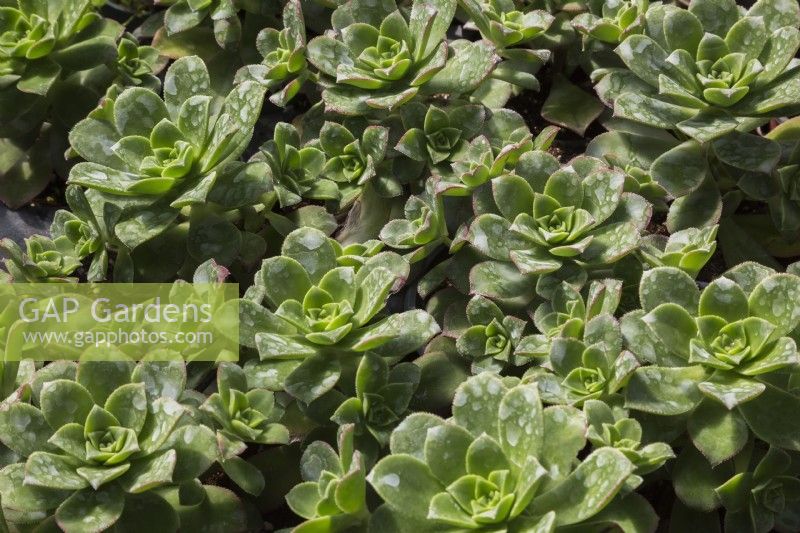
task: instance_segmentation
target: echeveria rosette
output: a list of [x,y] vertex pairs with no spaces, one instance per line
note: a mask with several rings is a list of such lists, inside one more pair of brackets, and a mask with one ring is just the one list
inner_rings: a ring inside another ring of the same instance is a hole
[[[419,173],[424,172],[425,168],[433,168],[439,165],[447,165],[458,159],[467,147],[469,142],[482,130],[486,116],[486,109],[482,106],[470,104],[456,104],[441,108],[434,105],[427,106],[413,102],[399,109],[405,131],[395,146],[395,150],[414,161],[419,167]],[[406,159],[399,159],[402,165],[410,164]]]
[[[595,451],[581,461],[575,456],[585,446],[587,425],[583,414],[573,407],[561,406],[543,408],[535,386],[505,382],[489,372],[468,379],[457,389],[453,402],[453,419],[446,420],[424,412],[410,415],[393,433],[390,444],[391,454],[378,461],[367,479],[386,504],[373,513],[371,525],[383,531],[411,531],[422,526],[427,531],[478,530],[482,531],[553,530],[576,525],[587,528],[613,526],[612,513],[637,520],[636,527],[650,528],[649,505],[637,496],[628,501],[614,498],[634,471],[634,465],[618,450],[606,447]],[[630,514],[633,509],[644,511],[641,523]],[[595,483],[583,484],[589,476]]]
[[232,163],[243,152],[250,139],[263,102],[264,88],[254,82],[245,82],[235,87],[222,101],[212,93],[208,71],[200,58],[192,56],[175,61],[166,74],[163,99],[154,92],[140,87],[126,89],[113,102],[111,118],[107,111],[99,111],[77,124],[69,136],[73,150],[87,161],[74,165],[68,182],[111,195],[126,205],[125,214],[115,228],[116,237],[131,250],[160,234],[180,220],[182,208],[200,204],[217,204],[224,209],[232,196],[240,202],[243,197],[256,204],[269,187],[265,177],[246,191],[237,189],[237,181],[229,172],[238,173],[244,167]]
[[390,368],[386,360],[378,355],[367,352],[362,358],[355,375],[355,396],[348,398],[339,405],[331,419],[342,427],[352,423],[356,436],[356,440],[360,450],[365,453],[371,446],[363,441],[370,438],[375,441],[379,450],[388,444],[390,434],[395,427],[405,416],[420,380],[420,369],[413,363],[400,363]]
[[159,51],[151,46],[140,46],[134,35],[126,34],[120,39],[117,49],[117,59],[110,68],[117,76],[118,84],[124,87],[133,86],[140,86],[157,91],[160,87],[160,80],[153,74],[159,71]]
[[[117,250],[123,248],[114,235],[113,228],[121,213],[121,209],[112,207],[105,197],[98,191],[87,189],[75,185],[67,187],[65,195],[69,209],[56,211],[50,230],[53,239],[66,238],[72,243],[75,256],[81,261],[91,258],[86,274],[87,281],[94,282],[107,279],[109,263],[109,250]],[[116,279],[124,279],[121,273],[125,268],[125,257],[118,258],[114,268],[120,270],[120,276]]]
[[307,520],[296,527],[297,531],[312,530],[335,532],[352,531],[353,528],[363,527],[369,517],[369,510],[366,499],[366,471],[365,460],[361,452],[355,444],[355,428],[350,424],[340,427],[338,434],[338,452],[326,442],[318,441],[312,442],[305,450],[300,462],[300,469],[303,482],[292,488],[286,496],[286,501],[291,509],[298,515]]
[[186,378],[184,362],[151,368],[149,362],[136,365],[123,359],[109,360],[104,356],[99,359],[43,367],[27,387],[33,403],[24,403],[20,398],[3,404],[0,413],[3,442],[22,459],[0,470],[0,489],[6,518],[23,524],[37,523],[51,516],[61,529],[68,532],[86,531],[87,523],[101,531],[114,525],[132,526],[178,525],[177,511],[153,489],[194,482],[213,462],[214,435],[210,429],[193,421],[189,409],[177,402]]
[[493,301],[481,296],[474,296],[468,303],[466,307],[466,315],[467,323],[456,339],[456,348],[460,354],[470,360],[473,374],[477,374],[483,371],[501,372],[507,366],[519,366],[531,361],[526,357],[517,357],[515,351],[521,340],[527,325],[526,321],[514,316],[507,316]]
[[[0,121],[3,126],[0,130],[1,134],[17,134],[37,128],[42,122],[33,119],[39,111],[45,111],[47,103],[46,97],[56,82],[72,73],[86,70],[112,60],[116,57],[116,40],[123,31],[118,24],[104,18],[96,12],[95,4],[89,0],[70,0],[56,3],[42,1],[11,3],[5,2],[0,19]],[[26,129],[18,129],[25,124]]]
[[495,45],[498,54],[502,59],[491,75],[492,80],[504,82],[522,89],[538,90],[540,85],[535,75],[542,66],[550,57],[550,51],[545,49],[535,49],[536,39],[547,31],[554,22],[554,16],[544,10],[520,8],[513,0],[463,0],[460,5],[470,17],[466,27],[479,30],[483,38]]
[[586,322],[582,337],[557,337],[550,342],[550,350],[546,362],[540,367],[533,368],[526,373],[525,380],[536,383],[543,401],[554,404],[582,405],[586,400],[595,399],[618,405],[623,401],[620,393],[639,364],[637,358],[629,351],[622,349],[622,335],[619,324],[613,316],[608,314],[601,314]]
[[272,103],[280,107],[285,107],[298,93],[310,75],[307,68],[306,51],[306,29],[301,6],[299,0],[289,0],[283,9],[283,29],[265,28],[256,37],[256,48],[263,58],[261,64],[247,65],[237,74],[237,79],[253,79],[265,84],[272,93],[269,99]]
[[669,266],[678,268],[695,278],[713,255],[717,247],[716,240],[718,226],[714,225],[701,228],[688,228],[666,236],[657,234],[646,235],[643,239],[637,252],[642,261],[651,267]]
[[789,531],[795,528],[797,523],[796,509],[800,501],[800,482],[799,473],[791,455],[779,448],[771,447],[763,455],[758,453],[750,461],[751,466],[735,475],[714,490],[722,506],[726,510],[724,522],[726,531],[740,531],[744,533],[766,533],[770,531]]
[[325,153],[319,148],[308,144],[302,144],[298,130],[291,124],[280,122],[274,127],[273,138],[260,147],[259,151],[251,158],[250,162],[264,162],[269,166],[272,183],[280,205],[286,207],[300,203],[303,198],[318,200],[336,200],[340,198],[339,187],[334,181],[321,177],[326,163]]
[[394,0],[382,0],[378,3],[361,0],[350,0],[339,7],[332,17],[333,33],[311,39],[307,52],[308,61],[321,72],[322,97],[328,110],[347,115],[369,114],[373,110],[392,110],[408,102],[420,93],[431,94],[450,93],[455,95],[468,93],[476,88],[494,67],[496,60],[493,47],[485,42],[456,41],[449,45],[445,37],[456,10],[456,0],[414,0],[408,19],[397,7]]
[[641,477],[658,469],[668,460],[675,456],[670,446],[663,442],[644,443],[642,426],[637,420],[630,418],[625,410],[618,407],[611,407],[605,402],[598,400],[587,400],[583,405],[583,411],[588,422],[588,439],[594,448],[611,447],[618,449],[636,466],[635,475],[630,477],[627,485],[634,488],[643,482]]
[[381,126],[367,126],[357,139],[353,132],[345,126],[332,122],[326,122],[321,129],[319,137],[319,146],[322,150],[326,160],[320,175],[337,185],[339,193],[338,205],[340,209],[351,205],[359,196],[364,186],[377,177],[387,152],[389,133],[388,128]]
[[643,33],[645,26],[645,15],[649,7],[649,0],[588,0],[586,4],[589,12],[578,14],[570,23],[589,40],[596,40],[603,43],[616,45],[625,40],[628,36]]
[[586,323],[598,316],[604,314],[613,315],[620,303],[622,284],[618,279],[592,280],[586,291],[586,297],[570,283],[562,282],[553,289],[548,300],[537,307],[533,314],[534,324],[539,333],[523,337],[519,342],[517,353],[528,358],[546,358],[550,353],[553,340],[560,337],[582,339],[585,331]]
[[552,132],[547,128],[534,139],[528,126],[520,115],[510,109],[500,109],[492,112],[480,133],[460,149],[449,166],[440,165],[434,169],[435,191],[446,196],[470,196],[474,191],[494,178],[514,172],[515,168],[526,153],[531,151],[546,150],[553,138]]
[[337,266],[335,249],[324,234],[311,228],[302,228],[290,234],[284,242],[281,256],[265,259],[255,284],[263,291],[270,310],[263,309],[259,312],[269,317],[264,330],[255,330],[254,341],[262,360],[259,368],[265,368],[271,364],[290,368],[284,384],[285,390],[307,404],[334,388],[347,365],[357,366],[360,356],[367,352],[374,352],[385,357],[399,357],[420,348],[440,330],[432,316],[418,309],[384,317],[380,315],[390,294],[401,286],[408,274],[409,264],[396,254],[377,256],[363,264],[357,271],[352,267]]
[[631,35],[616,50],[628,69],[613,70],[601,81],[598,90],[605,101],[613,104],[615,115],[659,128],[676,130],[701,142],[709,141],[738,129],[746,131],[796,105],[800,91],[800,71],[792,60],[800,44],[800,8],[794,2],[784,3],[773,0],[761,0],[743,14],[734,1],[693,0],[687,10],[669,4],[653,6],[646,12],[647,32],[643,35]]
[[[635,370],[626,390],[626,406],[632,409],[663,416],[687,415],[689,434],[694,444],[713,466],[731,457],[743,447],[751,431],[759,438],[775,446],[798,449],[790,437],[797,430],[776,421],[777,411],[800,402],[788,388],[788,378],[800,362],[795,342],[789,335],[800,323],[800,278],[792,274],[772,273],[763,268],[745,275],[745,269],[733,270],[725,277],[718,278],[700,292],[690,275],[673,267],[660,267],[645,272],[639,290],[642,310],[631,312],[622,319],[622,327],[628,347],[643,361],[651,364]],[[709,424],[712,419],[726,422]]]
[[77,276],[73,276],[81,266],[81,259],[71,240],[65,236],[60,236],[53,239],[40,235],[35,235],[25,239],[25,250],[12,240],[7,238],[0,240],[0,249],[7,257],[4,261],[5,268],[12,281],[18,283],[65,282],[78,282]]
[[611,264],[634,250],[639,243],[640,233],[649,221],[651,206],[639,195],[623,192],[625,178],[621,172],[607,167],[599,160],[587,157],[580,157],[547,176],[540,171],[527,176],[505,175],[492,181],[492,193],[497,212],[483,214],[476,217],[469,229],[468,240],[475,248],[493,260],[513,262],[522,274],[549,274],[572,262],[587,268]]
[[419,194],[410,196],[404,205],[404,212],[405,218],[400,218],[389,221],[380,231],[380,239],[390,247],[407,252],[408,260],[413,263],[418,261],[429,255],[434,249],[443,244],[448,246],[450,242],[442,198],[433,191],[433,180],[426,180],[426,190]]
[[208,19],[213,26],[215,40],[220,47],[230,49],[237,47],[241,38],[242,30],[242,25],[238,15],[239,8],[235,0],[158,0],[159,4],[170,5],[164,16],[164,28],[169,36],[190,30],[198,26]]
[[199,408],[211,418],[211,426],[217,430],[217,445],[219,456],[218,460],[226,474],[248,493],[257,495],[264,489],[265,481],[260,470],[239,456],[246,450],[248,444],[286,444],[289,440],[289,433],[286,427],[278,423],[284,411],[276,405],[273,392],[262,389],[248,389],[246,376],[241,368],[237,364],[222,362],[217,369],[217,391],[208,397]]
[[639,133],[617,130],[613,130],[601,134],[591,139],[586,149],[586,154],[603,160],[612,167],[622,170],[625,174],[625,182],[624,191],[638,194],[650,202],[657,211],[667,211],[668,192],[655,179],[650,170],[651,165],[659,156],[679,145],[678,141],[660,131],[647,131]]

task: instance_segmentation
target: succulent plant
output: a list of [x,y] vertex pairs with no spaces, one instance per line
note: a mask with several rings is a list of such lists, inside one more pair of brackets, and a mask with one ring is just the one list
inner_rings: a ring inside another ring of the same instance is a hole
[[[513,0],[464,0],[459,4],[469,16],[468,26],[477,29],[483,37],[495,45],[498,55],[503,59],[497,66],[491,76],[492,80],[520,88],[538,90],[541,86],[535,76],[542,66],[550,57],[550,51],[545,49],[535,49],[536,39],[549,29],[554,20],[554,16],[544,10],[519,8]],[[500,92],[495,87],[494,92]]]
[[[140,87],[126,89],[113,102],[113,112],[100,110],[79,123],[69,135],[73,150],[87,161],[76,164],[71,170],[69,182],[116,198],[117,205],[125,205],[124,213],[114,227],[114,236],[129,251],[158,237],[175,239],[174,246],[188,246],[189,253],[205,261],[209,252],[216,253],[218,259],[237,254],[236,242],[240,240],[239,230],[228,221],[219,219],[212,213],[201,214],[193,207],[210,201],[223,210],[258,204],[270,186],[262,170],[233,163],[246,147],[252,135],[252,127],[259,115],[264,89],[254,82],[246,82],[235,87],[222,102],[212,94],[208,72],[203,61],[196,57],[186,57],[175,62],[166,74],[163,100],[153,91]],[[183,226],[188,214],[189,228]]]
[[306,30],[301,6],[299,0],[289,0],[283,10],[283,29],[265,28],[257,35],[256,46],[264,60],[259,64],[246,66],[236,75],[241,79],[253,79],[266,85],[273,94],[269,98],[272,103],[284,108],[298,93],[310,75],[307,68],[306,51]]
[[643,238],[638,252],[644,262],[653,267],[659,267],[666,266],[678,268],[695,278],[714,253],[716,249],[716,237],[718,225],[702,228],[689,228],[679,231],[668,236],[658,235],[649,235]]
[[468,196],[477,188],[502,175],[511,174],[525,153],[536,150],[546,149],[545,143],[552,140],[551,131],[545,130],[535,140],[521,116],[510,110],[495,111],[485,124],[486,133],[477,136],[468,143],[453,160],[449,167],[438,166],[435,173],[436,191],[447,196]]
[[[629,347],[640,359],[651,364],[635,370],[626,390],[626,407],[663,416],[688,415],[689,434],[695,446],[715,465],[731,457],[744,446],[750,430],[761,439],[773,445],[795,449],[797,445],[787,442],[785,430],[770,413],[780,404],[798,401],[782,383],[780,376],[796,368],[799,361],[794,339],[789,336],[798,324],[797,296],[800,289],[800,279],[795,275],[736,269],[714,281],[700,292],[690,275],[674,267],[659,267],[645,272],[639,290],[642,310],[631,312],[622,319],[622,330]],[[726,422],[709,427],[706,422],[715,416]]]
[[464,151],[468,144],[480,131],[484,123],[486,111],[482,106],[467,104],[457,105],[447,108],[440,108],[434,105],[426,106],[416,103],[411,103],[400,109],[405,131],[395,147],[397,151],[414,161],[432,167],[437,165],[450,163],[458,158]]
[[327,121],[322,127],[319,138],[319,144],[326,158],[321,174],[338,185],[340,199],[338,203],[340,208],[348,206],[356,200],[364,186],[372,180],[376,179],[387,152],[389,132],[387,128],[380,126],[366,126],[358,139],[346,126]]
[[701,142],[710,141],[737,129],[747,131],[795,104],[797,100],[798,71],[792,60],[799,45],[800,7],[771,0],[761,0],[743,14],[734,1],[692,0],[688,10],[668,4],[651,6],[646,15],[647,33],[628,36],[616,50],[628,69],[611,70],[601,81],[598,90],[605,101],[613,104],[615,115],[659,128],[676,130]]
[[533,314],[534,323],[539,333],[523,337],[518,344],[518,354],[531,358],[546,358],[550,353],[553,340],[561,337],[582,340],[587,322],[598,316],[604,314],[613,315],[620,303],[622,284],[619,280],[607,279],[605,280],[595,280],[588,286],[585,297],[573,286],[567,282],[561,282],[551,292],[548,300],[537,307]]
[[502,370],[508,365],[519,366],[529,361],[528,357],[518,357],[516,351],[527,325],[525,321],[515,316],[506,316],[500,308],[490,300],[478,295],[471,298],[466,307],[466,322],[465,326],[456,339],[456,347],[459,353],[470,360],[473,373],[477,374],[483,371],[491,371],[498,372]]
[[755,466],[737,474],[714,490],[726,511],[724,523],[726,530],[736,530],[760,533],[776,529],[791,529],[796,523],[795,505],[800,499],[800,480],[797,476],[796,468],[792,464],[792,457],[786,452],[778,448],[770,447],[756,463],[754,458],[750,462]]
[[55,282],[76,282],[78,277],[71,277],[81,266],[80,257],[76,254],[74,245],[67,237],[63,236],[51,239],[41,235],[35,235],[25,240],[25,251],[12,240],[7,238],[0,240],[0,249],[7,257],[4,262],[6,270],[13,282],[20,283]]
[[323,99],[329,110],[348,115],[368,114],[374,109],[380,110],[395,109],[420,94],[467,94],[476,88],[494,68],[496,60],[493,48],[487,43],[460,41],[448,43],[443,39],[456,11],[456,0],[414,0],[409,16],[398,10],[394,0],[382,0],[378,3],[359,0],[350,0],[339,7],[332,17],[334,33],[313,38],[308,44],[307,59],[322,75]]
[[325,531],[344,531],[364,524],[369,516],[366,500],[366,468],[363,457],[354,444],[354,429],[351,424],[340,427],[338,434],[338,452],[325,442],[315,441],[306,448],[301,459],[301,472],[304,481],[293,488],[286,496],[286,501],[295,513],[307,520],[297,527],[301,530],[315,528]]
[[355,380],[355,396],[347,399],[341,403],[332,416],[332,420],[343,427],[352,424],[357,437],[369,436],[381,447],[387,446],[392,429],[404,418],[419,383],[420,369],[412,363],[401,363],[390,368],[385,359],[375,354],[368,352],[363,356],[357,370]]
[[404,208],[405,218],[391,220],[380,231],[380,239],[390,247],[402,250],[409,250],[408,255],[409,262],[416,262],[427,256],[434,249],[440,245],[449,243],[448,232],[442,199],[433,192],[433,182],[429,180],[426,184],[426,190],[420,194],[410,196],[406,202]]
[[[634,470],[633,464],[618,450],[609,447],[599,448],[580,462],[575,456],[585,443],[586,420],[577,409],[560,406],[543,409],[534,385],[508,385],[487,372],[468,380],[457,389],[453,404],[453,419],[448,421],[426,413],[412,414],[393,432],[391,443],[392,453],[377,463],[367,479],[386,504],[372,515],[372,526],[408,532],[421,523],[433,530],[508,530],[532,528],[554,529],[580,524],[584,527],[614,524],[604,519],[603,508],[613,508],[623,516],[632,508],[646,504],[639,500],[615,500],[615,496]],[[596,482],[588,486],[581,481],[588,476]],[[474,411],[472,402],[479,402],[485,408]]]
[[[583,411],[588,422],[588,430],[587,437],[594,448],[612,447],[621,451],[636,467],[635,474],[628,482],[634,487],[642,482],[641,477],[660,468],[668,460],[674,458],[674,454],[670,446],[664,442],[642,443],[643,433],[641,424],[637,420],[627,417],[628,413],[624,409],[610,407],[607,403],[597,400],[586,400],[583,405]],[[634,479],[637,475],[640,479]]]
[[590,0],[586,3],[589,11],[578,15],[572,19],[572,25],[587,37],[607,44],[617,44],[625,40],[628,36],[643,33],[645,26],[645,16],[649,7],[649,0]]
[[[680,0],[115,0],[0,0],[0,307],[0,532],[199,531],[387,532],[596,532],[715,531],[755,533],[800,531],[800,231],[800,7],[796,0]],[[74,295],[78,305],[108,295],[118,311],[107,324],[92,312],[67,320]],[[212,303],[210,324],[189,323],[190,305]],[[165,315],[175,302],[187,307],[177,324]],[[148,299],[145,283],[161,285],[161,302]],[[52,292],[66,305],[26,300]],[[116,298],[141,295],[146,309],[133,306]],[[137,344],[124,323],[143,333]]]
[[351,364],[366,352],[392,357],[408,353],[425,344],[439,329],[435,321],[425,312],[417,310],[379,317],[390,293],[401,285],[408,274],[408,264],[397,255],[375,257],[363,264],[357,273],[353,267],[337,266],[335,249],[320,231],[303,227],[289,235],[284,242],[281,256],[265,260],[255,284],[262,289],[270,310],[262,310],[265,329],[256,331],[254,340],[262,359],[261,367],[265,368],[272,364],[291,365],[284,384],[286,391],[304,402],[309,402],[329,391],[336,385],[343,371],[343,365]]
[[537,384],[543,401],[553,404],[581,405],[587,400],[598,399],[614,404],[619,403],[619,393],[639,365],[638,361],[632,353],[622,349],[622,333],[616,320],[610,314],[601,314],[586,322],[583,333],[580,337],[557,337],[551,341],[547,362],[541,367],[536,367],[526,372],[525,380]]
[[[20,524],[40,522],[51,515],[63,531],[84,531],[87,526],[104,529],[115,525],[176,526],[179,520],[176,510],[153,489],[192,482],[213,463],[214,436],[211,430],[192,421],[188,409],[178,402],[186,376],[182,362],[155,367],[145,361],[137,365],[101,354],[77,364],[42,368],[34,390],[28,384],[14,400],[5,402],[0,410],[3,443],[22,459],[0,469],[0,492],[7,520]],[[33,404],[23,401],[32,394]]]
[[264,162],[269,166],[272,183],[281,206],[291,206],[297,204],[304,198],[327,200],[339,200],[339,192],[337,184],[329,179],[322,178],[321,174],[325,166],[326,160],[324,152],[317,147],[301,144],[299,133],[293,125],[281,122],[275,125],[273,138],[260,147],[259,152],[251,158],[251,162]]
[[63,149],[63,137],[69,128],[96,104],[97,99],[105,92],[113,76],[105,64],[113,63],[117,55],[115,43],[123,31],[121,25],[97,14],[96,3],[89,0],[71,0],[56,3],[3,1],[0,22],[0,145],[3,156],[0,166],[0,201],[15,209],[25,205],[39,194],[52,179],[54,167],[62,171],[63,161],[58,152]]
[[505,175],[493,180],[492,193],[497,212],[479,215],[470,226],[468,239],[470,244],[493,260],[513,262],[522,274],[547,274],[558,270],[563,264],[573,261],[588,268],[612,263],[634,250],[638,244],[640,232],[648,222],[651,208],[644,199],[632,193],[623,193],[624,177],[622,173],[604,166],[601,161],[583,156],[573,161],[567,166],[544,174],[541,170],[529,176]]
[[242,369],[237,364],[222,362],[217,369],[217,392],[209,396],[199,409],[208,414],[212,421],[212,426],[217,429],[217,443],[220,463],[225,473],[244,490],[257,496],[262,490],[265,484],[263,474],[255,467],[239,456],[247,449],[247,444],[286,444],[290,438],[287,428],[277,422],[283,414],[282,410],[276,406],[273,392],[262,389],[248,390],[246,377]]

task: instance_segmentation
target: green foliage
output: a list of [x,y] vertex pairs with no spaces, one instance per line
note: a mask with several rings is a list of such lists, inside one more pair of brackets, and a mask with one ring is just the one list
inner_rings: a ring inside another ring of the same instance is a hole
[[742,13],[733,0],[692,0],[688,10],[667,4],[652,6],[646,13],[646,30],[644,34],[630,35],[615,49],[627,68],[610,70],[601,81],[598,88],[604,100],[613,104],[615,115],[658,128],[676,130],[701,142],[713,140],[737,129],[745,131],[773,116],[780,115],[783,109],[796,103],[798,98],[798,70],[790,63],[800,45],[800,7],[793,3],[784,4],[771,0],[760,0],[746,13]]
[[[183,362],[152,363],[142,362],[137,365],[118,359],[112,363],[101,351],[77,364],[52,365],[42,369],[12,397],[4,402],[0,414],[2,441],[19,458],[0,470],[0,492],[8,521],[23,524],[51,515],[63,531],[84,531],[87,523],[105,529],[119,522],[139,523],[143,527],[177,525],[179,518],[175,508],[160,496],[156,489],[194,482],[213,463],[214,435],[210,429],[195,422],[188,407],[181,404],[186,374]],[[201,499],[205,497],[202,486],[198,486]],[[139,511],[147,515],[135,517]]]
[[[392,434],[390,454],[375,465],[367,479],[387,505],[373,515],[373,527],[386,527],[394,515],[393,530],[410,530],[402,525],[408,520],[417,521],[436,531],[454,528],[470,530],[531,528],[548,530],[593,522],[606,506],[617,508],[620,520],[625,520],[627,506],[614,498],[634,471],[634,464],[617,449],[602,446],[580,462],[575,456],[585,446],[587,421],[575,408],[558,406],[543,408],[535,386],[507,383],[485,372],[468,380],[455,392],[452,419],[448,421],[426,413],[411,414]],[[484,409],[474,410],[470,404],[479,401]],[[631,500],[627,504],[646,505],[641,500]]]
[[291,368],[283,384],[287,392],[307,404],[330,391],[338,382],[346,364],[367,351],[386,357],[404,355],[423,346],[440,329],[432,317],[420,309],[381,317],[388,295],[400,287],[408,274],[408,264],[399,255],[391,253],[379,254],[366,261],[357,271],[351,266],[337,266],[335,249],[322,232],[304,227],[289,235],[284,242],[282,255],[265,260],[256,279],[256,286],[263,290],[264,302],[270,309],[259,309],[263,328],[255,333],[254,340],[262,360],[259,368],[263,370],[276,365]]
[[[0,201],[20,214],[0,208],[0,284],[85,282],[239,284],[239,359],[224,351],[215,362],[184,361],[163,349],[131,362],[112,346],[91,346],[78,361],[11,361],[13,327],[0,329],[0,531],[251,531],[424,533],[437,531],[650,533],[657,531],[787,532],[800,530],[800,354],[800,118],[800,8],[795,0],[758,0],[748,9],[731,0],[652,2],[643,0],[131,0],[0,0]],[[17,306],[0,297],[0,317],[13,319]],[[24,226],[45,219],[50,233],[33,235]]]
[[603,165],[601,161],[587,157],[578,158],[565,167],[558,168],[557,162],[548,155],[541,154],[539,166],[526,175],[506,175],[494,180],[492,190],[496,213],[478,215],[470,226],[468,239],[472,245],[492,259],[512,262],[522,274],[548,274],[556,271],[566,263],[573,262],[581,266],[608,265],[620,259],[635,249],[639,241],[639,234],[648,222],[651,208],[644,199],[632,193],[623,193],[624,175]]
[[335,34],[316,37],[308,43],[307,58],[321,74],[322,96],[328,110],[347,115],[369,114],[372,110],[392,110],[419,96],[441,93],[456,95],[470,93],[490,74],[496,62],[493,48],[486,43],[463,41],[445,42],[444,37],[456,11],[456,0],[415,0],[408,15],[397,9],[394,0],[382,0],[376,3],[354,0],[339,6],[331,18]]
[[52,240],[39,234],[25,239],[25,250],[21,249],[12,239],[3,239],[0,243],[0,249],[8,258],[4,260],[5,268],[12,282],[25,283],[48,282],[64,282],[77,281],[76,277],[70,277],[81,265],[79,257],[75,253],[73,244],[65,235]]

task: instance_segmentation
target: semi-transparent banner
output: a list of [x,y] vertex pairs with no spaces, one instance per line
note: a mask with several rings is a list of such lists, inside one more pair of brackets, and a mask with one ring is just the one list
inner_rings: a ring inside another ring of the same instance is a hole
[[238,360],[239,334],[238,284],[194,284],[179,282],[172,284],[119,284],[115,283],[55,284],[0,284],[0,353],[7,362],[28,359],[38,361],[77,360],[88,351],[96,357],[99,352],[105,352],[111,361],[116,358],[162,360],[180,357],[187,361]]

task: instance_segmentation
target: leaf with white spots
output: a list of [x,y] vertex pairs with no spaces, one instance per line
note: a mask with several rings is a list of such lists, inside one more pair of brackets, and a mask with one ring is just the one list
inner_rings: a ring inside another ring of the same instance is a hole
[[384,357],[390,357],[413,352],[421,348],[439,332],[440,328],[435,319],[428,313],[420,309],[416,309],[402,313],[393,314],[372,326],[365,328],[367,335],[359,338],[365,340],[370,337],[382,339],[379,345],[369,349]]
[[87,389],[74,381],[61,379],[47,382],[43,385],[40,395],[40,407],[45,418],[54,431],[64,425],[73,422],[82,424],[94,405],[92,397]]
[[578,523],[596,514],[614,498],[633,471],[635,466],[619,451],[612,448],[601,448],[588,456],[567,478],[547,492],[535,498],[530,508],[531,514],[540,515],[550,511],[556,511],[556,524],[563,526]]
[[650,312],[663,303],[672,302],[682,307],[691,314],[696,314],[700,293],[694,280],[682,270],[672,267],[658,267],[648,270],[643,275],[639,287],[639,297],[643,311]]
[[433,414],[422,412],[416,412],[405,418],[395,429],[392,433],[390,439],[390,451],[394,454],[406,454],[411,455],[421,460],[425,459],[425,444],[428,436],[428,432],[434,428],[445,424],[445,420]]
[[168,70],[164,82],[164,101],[171,117],[176,118],[183,103],[193,96],[206,96],[211,94],[210,85],[210,77],[206,66],[203,60],[196,56],[179,58]]
[[500,442],[507,457],[520,468],[525,466],[529,456],[538,457],[541,450],[544,433],[544,426],[542,414],[542,405],[539,398],[538,387],[534,384],[516,386],[503,396],[497,412],[497,420]]
[[583,413],[574,407],[566,405],[553,405],[543,410],[543,437],[542,448],[538,458],[543,467],[547,469],[549,480],[558,481],[569,475],[577,454],[586,446],[587,422]]
[[751,314],[767,320],[778,327],[775,336],[786,334],[793,330],[800,322],[800,277],[790,274],[776,274],[761,281],[749,296],[749,305]]
[[727,322],[732,322],[743,319],[749,316],[748,299],[744,291],[733,281],[725,277],[720,277],[707,286],[702,293],[699,300],[699,312],[700,316],[709,315],[719,316]]
[[173,471],[171,473],[171,479],[173,483],[182,483],[190,481],[202,475],[213,463],[217,458],[217,442],[213,430],[205,426],[192,424],[179,427],[173,432],[162,446],[163,450],[173,450],[176,454]]
[[474,438],[469,432],[462,428],[453,424],[442,424],[428,428],[424,444],[424,461],[430,468],[432,472],[443,484],[448,485],[460,477],[466,474],[466,461],[467,451]]
[[133,87],[125,90],[116,100],[114,104],[114,119],[117,131],[124,136],[139,135],[149,138],[154,127],[162,120],[168,118],[167,108],[159,96],[153,91],[139,87]]
[[427,517],[429,504],[436,494],[444,490],[444,486],[436,479],[427,465],[413,456],[402,454],[396,454],[385,457],[377,463],[370,473],[367,479],[378,494],[387,504],[404,513],[412,516]]
[[160,448],[174,430],[181,419],[187,412],[186,408],[174,400],[164,397],[156,399],[149,404],[149,411],[147,419],[139,435],[139,444],[143,452],[150,453]]
[[303,402],[309,403],[331,390],[338,383],[342,370],[340,362],[332,357],[323,355],[310,357],[306,359],[285,378],[285,391]]
[[77,459],[45,452],[35,452],[28,457],[25,468],[25,484],[54,489],[77,490],[87,487],[89,483],[82,477],[75,472],[80,463]]
[[171,449],[150,455],[146,458],[131,462],[131,467],[120,480],[120,484],[127,492],[134,493],[141,493],[169,483],[173,481],[173,473],[176,463],[176,451]]
[[490,373],[483,373],[469,379],[460,386],[456,391],[453,401],[452,409],[455,422],[466,429],[476,437],[485,433],[495,438],[499,438],[498,417],[498,410],[507,391],[506,387],[498,377]]
[[633,374],[626,388],[626,394],[625,407],[631,409],[664,416],[673,416],[688,412],[695,408],[703,399],[703,394],[698,388],[698,384],[707,378],[707,373],[700,365],[680,368],[671,368],[651,366],[638,368]]
[[25,463],[13,463],[0,470],[0,493],[4,510],[11,510],[24,513],[40,513],[53,510],[70,494],[70,490],[57,490],[24,484],[25,468]]
[[26,457],[36,451],[49,449],[48,440],[53,433],[41,411],[30,404],[14,402],[10,403],[0,404],[0,441],[6,446],[21,456]]
[[277,307],[286,300],[292,299],[301,302],[312,284],[309,276],[303,265],[296,260],[286,257],[280,256],[265,260],[260,271],[257,275],[257,283],[264,287],[267,296],[274,306]]
[[67,533],[98,533],[114,525],[122,514],[125,503],[124,495],[119,488],[112,486],[97,492],[90,488],[76,492],[60,505],[56,511],[55,516],[58,526]]
[[660,156],[653,162],[650,168],[650,172],[653,179],[675,197],[683,196],[700,186],[708,171],[705,149],[699,142],[689,140],[671,149]]
[[[153,399],[161,397],[165,397],[177,400],[184,390],[187,378],[186,363],[176,354],[176,360],[166,360],[150,361],[146,359],[138,363],[132,374],[131,381],[143,383],[148,398]],[[166,353],[161,355],[166,357]]]
[[105,403],[105,409],[117,418],[122,426],[133,430],[138,434],[144,425],[147,415],[147,398],[144,383],[132,383],[120,387],[109,396]]

